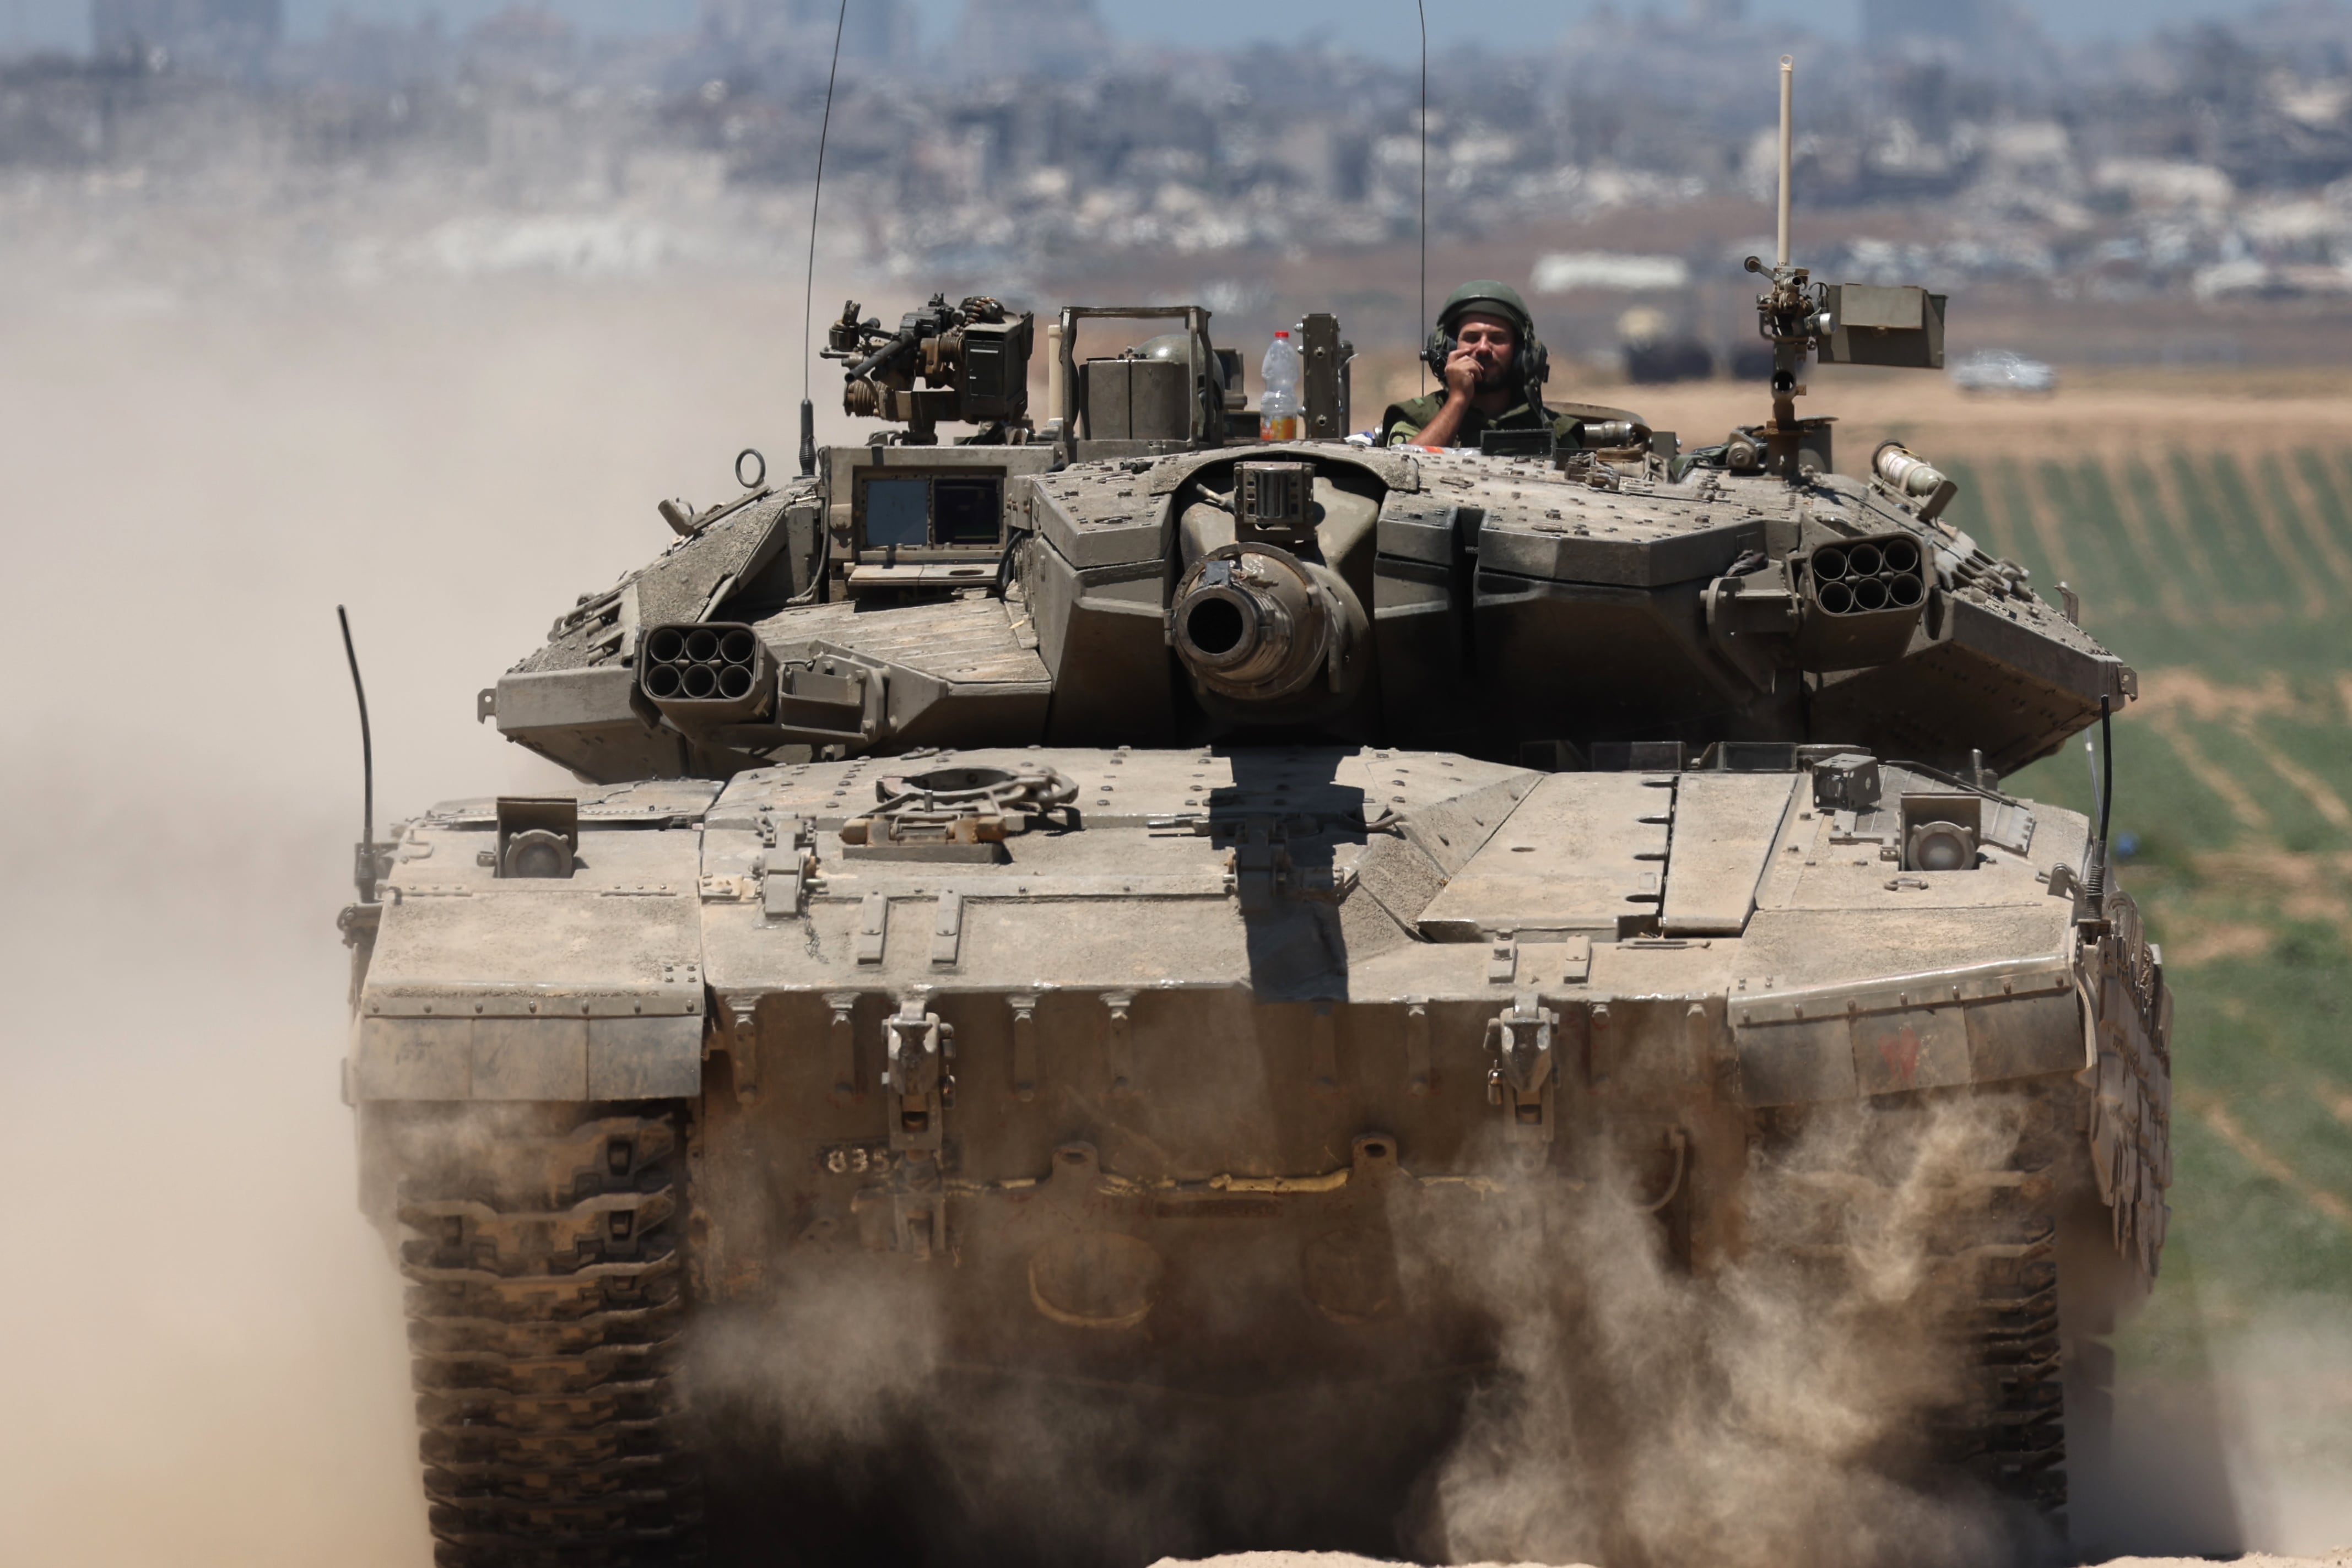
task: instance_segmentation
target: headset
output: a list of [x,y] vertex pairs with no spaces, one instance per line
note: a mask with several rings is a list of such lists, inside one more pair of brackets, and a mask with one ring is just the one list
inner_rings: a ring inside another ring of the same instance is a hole
[[[1541,408],[1539,392],[1549,372],[1548,352],[1534,330],[1532,321],[1503,301],[1475,299],[1461,301],[1451,313],[1455,318],[1474,313],[1488,314],[1511,321],[1519,337],[1513,362],[1524,399],[1531,407]],[[1460,343],[1452,321],[1441,320],[1425,344],[1422,357],[1437,380],[1441,398],[1444,388],[1444,365]]]

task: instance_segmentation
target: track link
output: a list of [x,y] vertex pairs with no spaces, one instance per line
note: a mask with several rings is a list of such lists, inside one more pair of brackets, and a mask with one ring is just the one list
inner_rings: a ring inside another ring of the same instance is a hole
[[441,1568],[664,1568],[700,1560],[701,1489],[684,1435],[675,1371],[685,1310],[679,1250],[683,1161],[677,1127],[670,1117],[604,1116],[552,1137],[511,1136],[496,1128],[459,1127],[446,1150],[404,1182],[397,1215],[411,1234],[400,1249],[430,1523]]
[[1955,1455],[1993,1493],[2030,1506],[2054,1524],[2062,1521],[2067,1499],[2054,1181],[2047,1142],[2030,1130],[2021,1139],[2011,1168],[1974,1226],[1982,1239],[1955,1255],[1955,1286],[1968,1294],[1957,1325],[1969,1364],[1967,1399],[1948,1427]]
[[[1925,1270],[1899,1307],[1907,1322],[1933,1327],[1955,1356],[1950,1398],[1927,1413],[1936,1463],[1964,1474],[1994,1496],[2021,1506],[2063,1534],[2067,1489],[2057,1221],[2061,1173],[2073,1125],[2057,1090],[2021,1087],[2014,1089],[1892,1100],[1853,1112],[1877,1124],[1861,1140],[1864,1150],[1882,1155],[1905,1147],[1914,1128],[1968,1100],[2015,1134],[2004,1159],[1940,1172],[1928,1207],[1914,1220]],[[1848,1263],[1847,1215],[1889,1212],[1901,1162],[1892,1168],[1781,1169],[1778,1178],[1805,1196],[1789,1250],[1817,1267],[1838,1271]]]

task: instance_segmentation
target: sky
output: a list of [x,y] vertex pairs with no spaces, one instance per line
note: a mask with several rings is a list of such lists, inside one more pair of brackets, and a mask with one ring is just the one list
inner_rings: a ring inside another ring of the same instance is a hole
[[[1190,0],[1181,7],[1160,0],[1097,0],[1099,11],[1113,33],[1127,39],[1222,46],[1326,36],[1375,58],[1409,60],[1418,47],[1412,0],[1286,0],[1276,6],[1260,0]],[[2259,7],[2250,0],[2023,0],[2022,5],[2051,35],[2066,40],[2138,37],[2159,26],[2246,14]],[[1585,6],[1587,0],[1433,0],[1428,8],[1433,49],[1513,33],[1549,39]],[[87,47],[89,0],[0,0],[0,49],[61,48],[77,52]],[[455,26],[499,8],[506,0],[286,0],[289,28],[299,36],[319,32],[337,11],[380,20],[409,20],[436,10]],[[665,31],[691,21],[696,0],[540,0],[542,5],[596,30]],[[1832,38],[1853,38],[1858,27],[1860,0],[1748,0],[1749,15],[1761,21],[1798,24]],[[927,38],[943,38],[951,31],[963,0],[914,0]],[[1639,13],[1646,0],[1618,0],[1622,12]],[[1652,0],[1664,10],[1675,0]]]

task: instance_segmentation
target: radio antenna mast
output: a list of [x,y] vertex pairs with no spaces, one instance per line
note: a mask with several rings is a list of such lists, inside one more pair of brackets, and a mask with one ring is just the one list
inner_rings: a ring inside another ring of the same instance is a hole
[[1785,268],[1790,265],[1790,224],[1792,170],[1792,57],[1784,54],[1780,60],[1780,104],[1778,148],[1778,195],[1776,266]]
[[2113,750],[2110,721],[2112,705],[2111,696],[2101,695],[2097,755],[2094,772],[2096,836],[2095,842],[2086,848],[2084,870],[2082,877],[2084,898],[2091,920],[2103,919],[2107,884],[2110,878],[2109,849],[2113,783]]
[[337,605],[337,615],[355,692],[362,742],[363,784],[363,837],[356,851],[355,883],[362,903],[376,902],[378,870],[373,831],[373,763],[371,729],[365,696],[345,606]]
[[[1427,197],[1429,98],[1428,88],[1428,47],[1425,0],[1415,0],[1420,29],[1420,110],[1419,131],[1420,151],[1419,203],[1419,319],[1414,329],[1416,336],[1427,329]],[[1421,390],[1426,393],[1428,367],[1424,357],[1422,367]]]
[[803,478],[814,476],[816,458],[810,367],[814,257],[824,166],[843,34],[848,0],[841,0],[829,73],[812,200],[812,213],[804,284],[803,323],[803,395],[800,409],[799,466]]
[[1807,269],[1791,266],[1790,219],[1793,135],[1792,96],[1793,58],[1784,54],[1779,63],[1778,200],[1775,260],[1769,268],[1758,257],[1746,258],[1746,270],[1769,276],[1771,289],[1759,300],[1759,331],[1773,345],[1772,419],[1762,430],[1767,439],[1767,470],[1794,485],[1801,480],[1800,444],[1806,426],[1797,417],[1794,399],[1803,388],[1798,377],[1816,336],[1825,331],[1825,318],[1818,316]]

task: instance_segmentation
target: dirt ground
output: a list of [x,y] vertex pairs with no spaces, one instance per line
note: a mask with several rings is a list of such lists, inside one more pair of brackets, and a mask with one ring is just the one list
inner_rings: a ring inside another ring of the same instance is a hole
[[[1347,1554],[1318,1552],[1267,1552],[1228,1554],[1191,1563],[1165,1558],[1152,1568],[1394,1568],[1382,1561]],[[2240,1568],[2340,1568],[2352,1562],[2352,1546],[2316,1557],[2286,1557],[2258,1553],[2230,1560]],[[2206,1568],[2214,1559],[2129,1557],[2113,1559],[2099,1568]],[[1562,1565],[1480,1563],[1468,1568],[1567,1568]]]

